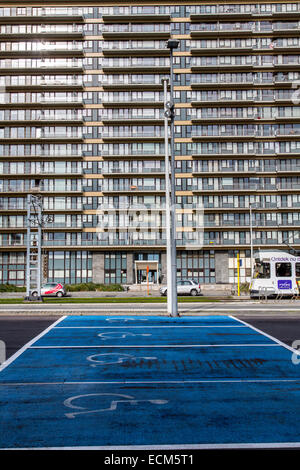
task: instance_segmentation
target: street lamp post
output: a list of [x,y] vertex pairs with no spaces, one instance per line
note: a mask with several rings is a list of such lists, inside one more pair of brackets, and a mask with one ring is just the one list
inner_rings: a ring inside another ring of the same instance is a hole
[[[166,45],[170,50],[170,101],[165,103],[165,117],[170,120],[170,163],[169,160],[169,151],[166,143],[166,213],[169,212],[166,217],[167,222],[170,224],[169,231],[166,238],[167,246],[167,266],[168,286],[167,290],[168,302],[168,312],[170,316],[179,316],[177,298],[177,271],[176,248],[176,205],[175,182],[175,162],[174,139],[174,120],[175,116],[174,109],[174,90],[173,67],[173,50],[179,47],[179,40],[168,40]],[[168,189],[170,189],[170,200],[167,194]],[[165,134],[165,143],[169,139]],[[165,124],[165,133],[167,132],[167,127]],[[170,203],[169,207],[167,206],[168,200]]]
[[251,202],[249,206],[250,208],[250,248],[251,268],[251,280],[253,277],[253,236],[252,219],[252,206]]

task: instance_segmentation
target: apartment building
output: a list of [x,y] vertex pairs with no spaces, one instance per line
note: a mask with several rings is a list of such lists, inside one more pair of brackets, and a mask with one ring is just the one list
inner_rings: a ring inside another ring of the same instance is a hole
[[194,2],[140,1],[78,2],[70,0],[67,7],[61,2],[0,2],[0,281],[25,285],[27,206],[27,194],[38,193],[42,199],[44,214],[52,216],[43,228],[43,278],[67,283],[92,282],[129,284],[145,282],[147,265],[151,283],[166,282],[165,189],[164,101],[162,80],[170,75],[170,56],[165,42],[170,38],[179,40],[179,47],[173,55],[175,116],[177,279],[198,279],[202,284],[235,283],[237,252],[241,259],[240,273],[242,281],[249,280],[251,232],[253,248],[276,249],[300,246],[300,158],[300,2]]

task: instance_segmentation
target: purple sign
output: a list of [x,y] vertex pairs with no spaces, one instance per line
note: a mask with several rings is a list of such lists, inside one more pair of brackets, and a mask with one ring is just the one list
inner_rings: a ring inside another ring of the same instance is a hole
[[278,289],[292,289],[292,281],[290,280],[278,280]]

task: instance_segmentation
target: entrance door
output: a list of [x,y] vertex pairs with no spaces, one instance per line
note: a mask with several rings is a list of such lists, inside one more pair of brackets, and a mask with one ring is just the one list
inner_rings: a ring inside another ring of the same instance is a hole
[[[141,269],[137,270],[137,283],[140,284],[146,284],[147,282],[147,270],[145,269]],[[150,284],[158,283],[157,282],[157,272],[158,271],[149,269],[148,278]]]

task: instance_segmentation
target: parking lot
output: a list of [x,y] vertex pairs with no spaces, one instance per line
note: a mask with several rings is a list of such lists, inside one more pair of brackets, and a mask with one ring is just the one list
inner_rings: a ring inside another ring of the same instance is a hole
[[0,400],[2,404],[1,423],[0,448],[13,449],[140,449],[199,449],[300,447],[300,427],[295,419],[300,410],[300,381],[299,366],[292,361],[293,352],[287,346],[245,322],[229,315],[172,318],[159,316],[110,316],[89,315],[62,317],[48,326],[7,361],[0,373]]

